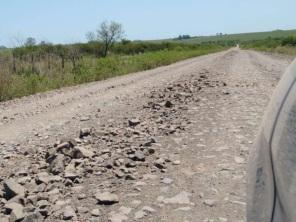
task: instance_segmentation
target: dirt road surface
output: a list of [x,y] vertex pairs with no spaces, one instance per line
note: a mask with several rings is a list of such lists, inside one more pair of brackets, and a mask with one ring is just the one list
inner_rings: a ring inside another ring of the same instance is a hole
[[106,80],[35,95],[11,101],[0,103],[0,186],[0,221],[16,220],[29,221],[107,221],[116,222],[133,221],[206,222],[245,221],[246,193],[246,166],[248,155],[263,116],[264,110],[278,81],[292,59],[284,56],[268,55],[252,51],[233,49],[227,51],[191,59],[152,70]]

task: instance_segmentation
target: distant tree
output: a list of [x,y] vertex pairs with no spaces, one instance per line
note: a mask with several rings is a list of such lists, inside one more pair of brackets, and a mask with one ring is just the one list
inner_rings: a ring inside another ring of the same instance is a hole
[[48,45],[52,45],[54,44],[48,41],[43,40],[41,41],[40,41],[39,45],[41,46]]
[[104,21],[100,26],[100,27],[97,31],[97,37],[103,44],[103,57],[106,57],[110,48],[114,45],[115,42],[123,38],[124,31],[122,25],[118,23],[113,21],[109,23],[110,22]]
[[12,49],[13,48],[23,47],[25,43],[25,38],[19,33],[16,34],[16,35],[11,38],[11,44],[13,45]]
[[187,35],[180,35],[175,39],[177,40],[190,39],[191,37],[192,36],[185,34]]
[[36,39],[32,37],[28,37],[25,42],[25,46],[32,46],[36,45]]
[[89,41],[87,42],[92,42],[96,41],[96,34],[94,32],[90,31],[86,33],[86,39]]
[[127,44],[131,43],[131,40],[126,39],[122,39],[121,42],[123,45],[127,45]]

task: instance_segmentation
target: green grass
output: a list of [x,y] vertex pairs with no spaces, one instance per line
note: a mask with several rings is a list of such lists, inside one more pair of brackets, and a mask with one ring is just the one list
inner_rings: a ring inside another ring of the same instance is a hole
[[264,32],[243,33],[235,34],[229,34],[225,35],[225,34],[217,36],[199,36],[184,40],[175,40],[171,39],[157,40],[153,42],[166,42],[187,43],[200,43],[214,41],[214,42],[221,41],[237,41],[241,42],[255,40],[259,40],[269,38],[280,38],[290,36],[296,36],[296,29],[294,30],[279,30]]
[[294,56],[296,56],[296,37],[294,36],[287,36],[289,37],[277,38],[270,38],[259,40],[257,40],[247,41],[241,44],[242,49],[253,49],[253,50],[269,52],[276,53],[284,54]]
[[294,56],[296,56],[296,47],[282,46],[273,47],[259,46],[254,47],[248,46],[242,48],[245,49],[250,49],[258,51],[265,52],[275,53],[287,55]]
[[2,101],[46,91],[63,87],[75,85],[88,82],[101,80],[116,76],[123,75],[129,73],[146,70],[169,64],[182,60],[224,50],[225,48],[217,45],[213,45],[206,48],[194,49],[183,50],[185,49],[175,50],[167,50],[152,52],[131,56],[107,56],[109,57],[99,59],[91,57],[83,57],[78,63],[74,70],[69,63],[64,70],[58,69],[54,72],[43,74],[41,73],[37,74],[27,73],[19,75],[20,74],[11,74],[4,70],[0,70],[0,101]]

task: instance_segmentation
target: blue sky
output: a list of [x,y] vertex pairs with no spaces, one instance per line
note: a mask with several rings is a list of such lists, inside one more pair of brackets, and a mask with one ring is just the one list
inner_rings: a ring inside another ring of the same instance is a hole
[[107,20],[113,20],[123,24],[128,39],[156,39],[174,37],[180,34],[201,35],[205,35],[214,34],[218,32],[227,33],[235,33],[281,29],[292,29],[296,28],[296,15],[295,11],[296,5],[296,0],[183,0],[0,0],[0,45],[13,46],[16,38],[21,39],[30,36],[34,37],[39,40],[45,40],[57,43],[70,43],[74,42],[85,41],[85,33],[91,30],[95,30],[102,21]]

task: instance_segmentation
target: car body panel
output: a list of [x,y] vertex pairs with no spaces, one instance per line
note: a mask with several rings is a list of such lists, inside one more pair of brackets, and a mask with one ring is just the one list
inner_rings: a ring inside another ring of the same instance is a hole
[[[247,192],[247,222],[266,222],[289,221],[285,219],[287,215],[282,208],[281,202],[277,195],[277,181],[274,169],[274,161],[277,161],[277,153],[280,147],[277,147],[272,150],[271,144],[275,133],[276,126],[283,106],[296,79],[296,59],[289,67],[283,76],[276,89],[273,95],[265,115],[261,128],[253,148],[250,153]],[[278,150],[274,153],[273,150]],[[296,171],[296,164],[295,166],[294,165]]]

